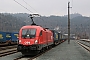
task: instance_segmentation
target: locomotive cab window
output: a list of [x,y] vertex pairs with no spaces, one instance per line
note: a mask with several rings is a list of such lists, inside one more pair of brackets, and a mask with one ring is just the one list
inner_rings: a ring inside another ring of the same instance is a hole
[[22,38],[34,38],[36,35],[36,29],[23,29],[22,32]]
[[42,31],[40,31],[40,35],[38,36],[42,36]]

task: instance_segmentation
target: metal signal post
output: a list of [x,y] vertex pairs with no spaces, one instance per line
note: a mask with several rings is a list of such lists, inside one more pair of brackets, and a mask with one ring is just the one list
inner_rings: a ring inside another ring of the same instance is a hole
[[72,7],[69,6],[70,2],[68,2],[68,39],[68,44],[70,44],[70,11],[69,13],[70,10],[69,9]]

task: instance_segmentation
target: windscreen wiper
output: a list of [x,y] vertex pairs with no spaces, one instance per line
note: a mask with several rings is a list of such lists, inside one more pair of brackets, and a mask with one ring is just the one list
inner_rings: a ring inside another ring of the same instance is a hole
[[25,35],[24,36],[25,39],[29,30],[27,30]]

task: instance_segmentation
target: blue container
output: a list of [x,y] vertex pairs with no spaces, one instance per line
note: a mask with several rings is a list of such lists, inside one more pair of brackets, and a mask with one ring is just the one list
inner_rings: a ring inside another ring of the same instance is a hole
[[0,32],[0,42],[6,42],[6,33],[4,32]]
[[62,34],[60,33],[58,33],[58,40],[61,40],[62,38]]
[[13,42],[17,42],[18,38],[18,34],[20,33],[12,33],[11,36],[12,36],[12,40]]
[[11,40],[12,36],[11,38],[11,33],[10,32],[6,32],[6,41]]
[[54,41],[58,41],[58,32],[55,30],[51,30],[53,33]]

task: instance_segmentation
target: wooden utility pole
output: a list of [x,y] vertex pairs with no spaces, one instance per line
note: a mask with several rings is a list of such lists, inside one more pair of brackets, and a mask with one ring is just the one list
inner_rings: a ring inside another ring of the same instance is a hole
[[69,13],[70,10],[69,9],[72,7],[69,6],[70,2],[68,2],[68,39],[68,44],[70,44],[70,11]]

